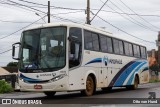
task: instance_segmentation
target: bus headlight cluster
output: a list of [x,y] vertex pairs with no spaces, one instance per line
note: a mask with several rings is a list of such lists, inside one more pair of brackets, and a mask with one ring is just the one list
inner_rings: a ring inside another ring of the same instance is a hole
[[19,76],[19,80],[24,82],[24,79],[20,77]]
[[62,74],[60,75],[55,77],[50,80],[52,82],[56,81],[65,77],[66,75],[67,74]]

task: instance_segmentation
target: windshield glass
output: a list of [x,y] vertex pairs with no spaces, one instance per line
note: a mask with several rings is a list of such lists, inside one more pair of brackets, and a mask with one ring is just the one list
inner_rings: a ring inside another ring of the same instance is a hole
[[25,71],[39,69],[54,69],[61,68],[65,66],[65,45],[66,31],[66,27],[53,27],[51,28],[47,28],[31,30],[23,32],[22,43],[21,54],[20,69]]

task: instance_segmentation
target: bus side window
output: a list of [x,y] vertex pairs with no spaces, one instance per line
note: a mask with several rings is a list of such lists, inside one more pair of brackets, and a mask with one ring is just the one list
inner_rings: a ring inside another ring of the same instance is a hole
[[140,56],[140,49],[138,45],[137,46],[137,54],[139,58]]
[[93,48],[92,37],[91,32],[84,30],[84,36],[85,40],[84,38],[85,44],[85,49],[90,50],[94,49]]
[[117,39],[113,39],[114,52],[115,54],[119,54],[120,52],[119,45],[119,41]]
[[92,38],[93,50],[95,51],[99,51],[99,42],[98,35],[94,33],[92,33]]
[[112,41],[112,39],[108,37],[107,36],[107,40],[108,52],[111,53],[113,52]]
[[107,37],[101,35],[100,38],[101,51],[104,52],[108,52],[107,49],[108,51],[107,41]]
[[141,56],[142,58],[146,58],[146,49],[145,48],[141,46],[140,48],[141,52]]
[[133,44],[129,43],[129,52],[130,56],[133,56],[133,50],[132,45]]
[[122,56],[124,53],[124,49],[123,42],[121,41],[119,41],[119,51]]
[[79,65],[81,62],[82,47],[82,30],[79,28],[78,28],[72,27],[74,28],[70,28],[70,30],[69,35],[71,39],[69,45],[70,45],[69,48],[69,68],[71,68]]
[[130,52],[129,54],[129,44],[126,42],[124,42],[125,55],[129,56]]

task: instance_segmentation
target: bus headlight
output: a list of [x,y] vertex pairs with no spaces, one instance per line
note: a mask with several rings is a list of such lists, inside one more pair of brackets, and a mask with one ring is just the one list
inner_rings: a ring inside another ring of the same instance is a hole
[[59,80],[65,77],[66,75],[67,74],[62,74],[60,75],[55,77],[50,80],[52,82]]
[[20,77],[19,76],[19,80],[24,82],[24,79]]

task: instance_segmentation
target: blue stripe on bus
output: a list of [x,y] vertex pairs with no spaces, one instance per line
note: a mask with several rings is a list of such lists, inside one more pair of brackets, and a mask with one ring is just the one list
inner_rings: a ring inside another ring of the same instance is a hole
[[140,64],[133,72],[133,73],[128,81],[126,85],[131,85],[132,81],[133,81],[135,72],[138,72],[142,67],[142,66],[146,64],[148,62],[144,62]]
[[128,76],[135,68],[136,67],[140,64],[142,63],[140,62],[136,62],[134,63],[122,72],[121,74],[114,84],[114,86],[122,86],[124,82]]
[[40,80],[27,77],[22,74],[20,74],[20,78],[24,79],[26,81],[36,81],[34,82],[38,81],[42,81]]
[[130,62],[123,67],[114,77],[111,81],[109,85],[109,87],[112,87],[116,81],[126,68],[127,68],[132,64],[137,61],[132,61]]
[[102,58],[96,58],[92,60],[85,64],[86,65],[93,63],[95,63],[102,62]]

